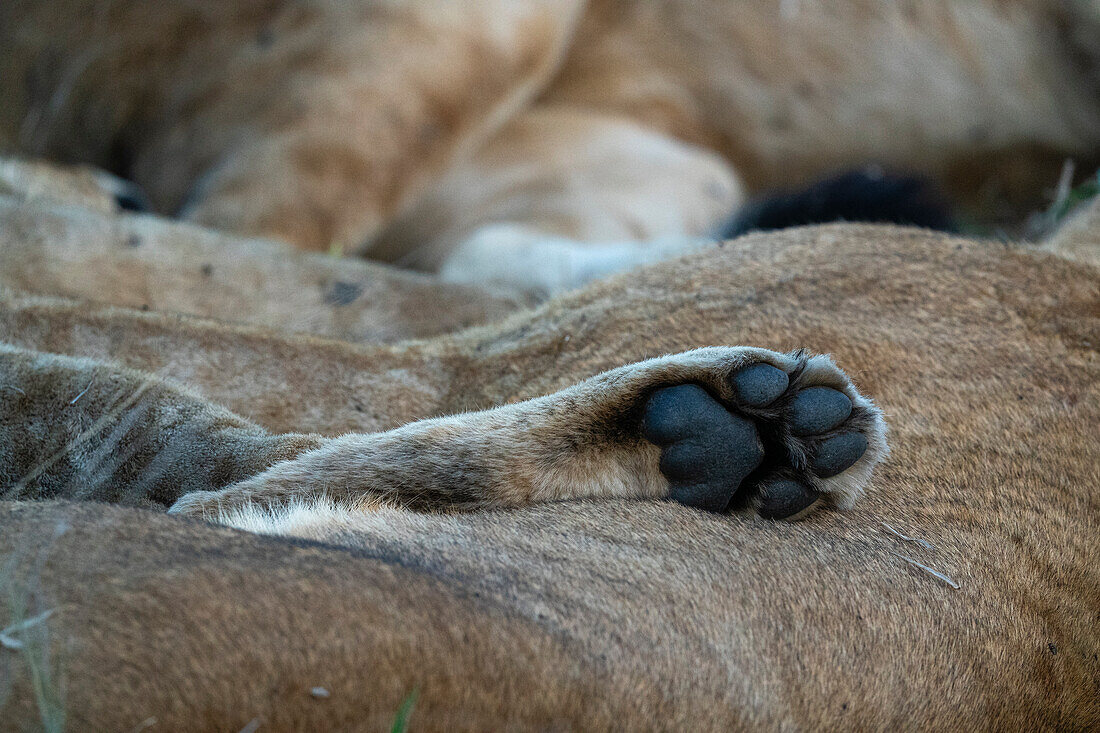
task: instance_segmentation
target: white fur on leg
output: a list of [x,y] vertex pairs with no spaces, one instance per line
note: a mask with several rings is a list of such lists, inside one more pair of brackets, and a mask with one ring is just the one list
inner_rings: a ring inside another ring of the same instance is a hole
[[439,274],[444,281],[512,288],[524,292],[547,296],[579,287],[593,280],[643,265],[675,257],[713,243],[714,239],[705,237],[673,236],[642,242],[587,243],[548,235],[519,224],[505,223],[483,227],[453,251],[443,265]]
[[396,512],[409,513],[377,499],[364,498],[354,504],[335,501],[326,495],[307,499],[296,499],[281,505],[267,506],[256,503],[227,510],[214,516],[212,522],[254,533],[268,535],[290,536],[320,541],[329,541],[342,532],[378,530],[383,530],[389,516]]

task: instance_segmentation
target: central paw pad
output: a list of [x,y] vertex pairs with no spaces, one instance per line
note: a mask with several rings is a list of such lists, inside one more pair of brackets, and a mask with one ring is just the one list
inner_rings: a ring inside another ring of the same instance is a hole
[[656,389],[646,402],[642,422],[643,437],[661,448],[660,470],[670,484],[670,498],[690,506],[717,512],[752,506],[765,518],[795,518],[816,504],[826,489],[828,481],[855,465],[868,449],[868,440],[860,426],[867,421],[846,393],[831,387],[805,383],[803,359],[789,372],[767,363],[758,363],[736,370],[713,392],[697,384],[683,384]]
[[660,469],[671,484],[671,498],[682,503],[713,511],[724,511],[732,498],[727,487],[740,485],[745,478],[758,468],[764,456],[764,449],[754,423],[727,410],[698,385],[684,384],[657,391],[647,403],[643,425],[645,439],[662,447]]

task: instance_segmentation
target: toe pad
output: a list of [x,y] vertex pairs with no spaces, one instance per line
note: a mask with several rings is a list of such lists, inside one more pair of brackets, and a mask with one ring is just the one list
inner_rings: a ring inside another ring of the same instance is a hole
[[837,427],[850,415],[852,408],[851,400],[843,393],[827,387],[809,387],[798,393],[791,402],[789,421],[791,433],[796,436],[804,436],[825,433]]
[[760,503],[758,511],[761,517],[768,519],[782,519],[794,516],[804,511],[817,502],[821,494],[805,484],[789,479],[778,479],[767,483],[760,487]]
[[835,476],[855,464],[864,453],[868,446],[867,438],[861,433],[848,432],[839,434],[825,440],[818,445],[811,460],[811,468],[818,477],[825,478]]
[[659,468],[670,484],[670,498],[693,507],[719,512],[726,509],[745,478],[758,467],[763,457],[763,447],[754,424],[749,420],[731,412],[701,387],[690,383],[657,390],[650,398],[644,410],[642,430],[646,439],[662,448]]
[[760,363],[748,367],[736,373],[731,380],[736,399],[742,404],[751,407],[763,407],[772,403],[785,392],[789,384],[789,379],[787,374],[781,370],[768,364]]

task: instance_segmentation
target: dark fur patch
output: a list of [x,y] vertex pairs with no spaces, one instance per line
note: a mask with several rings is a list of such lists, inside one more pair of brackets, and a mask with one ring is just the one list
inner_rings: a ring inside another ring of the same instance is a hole
[[351,283],[342,281],[333,281],[324,294],[324,299],[326,303],[336,306],[345,306],[350,304],[356,300],[362,294],[363,290],[362,286],[355,283]]
[[777,191],[749,203],[718,233],[725,240],[753,231],[765,231],[807,225],[843,221],[909,225],[951,232],[956,230],[950,206],[936,187],[929,181],[921,177],[890,175],[875,167],[867,167],[821,180],[800,191]]
[[148,212],[152,211],[152,206],[147,196],[142,189],[132,182],[125,181],[123,186],[113,194],[117,206],[123,211],[144,212]]

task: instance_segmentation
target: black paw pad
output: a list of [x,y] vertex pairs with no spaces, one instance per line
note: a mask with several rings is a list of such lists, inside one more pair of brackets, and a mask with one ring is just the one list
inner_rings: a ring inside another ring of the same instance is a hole
[[768,519],[783,519],[797,515],[814,505],[821,496],[820,492],[800,482],[790,479],[777,479],[762,484],[759,489],[760,504],[758,510],[761,517]]
[[837,427],[848,418],[852,410],[851,400],[843,393],[827,387],[809,387],[799,392],[790,403],[789,423],[791,434],[798,436],[804,436],[825,433]]
[[748,367],[738,372],[733,376],[731,381],[735,398],[741,404],[751,407],[763,407],[769,405],[781,396],[787,389],[789,385],[788,375],[783,371],[768,364],[760,363]]
[[645,407],[642,428],[646,439],[662,448],[660,469],[670,483],[670,498],[687,505],[713,511],[724,511],[744,479],[758,467],[763,457],[763,450],[755,427],[751,421],[731,413],[705,390],[697,385],[687,384],[658,390],[650,398]]
[[848,432],[831,437],[818,444],[810,461],[810,467],[817,476],[823,478],[828,478],[839,474],[856,463],[866,450],[868,446],[867,438],[862,433]]
[[696,434],[702,429],[697,421],[721,422],[722,417],[718,412],[725,412],[702,387],[692,384],[685,384],[659,390],[652,395],[646,405],[643,420],[643,434],[646,439],[658,445],[666,445]]

